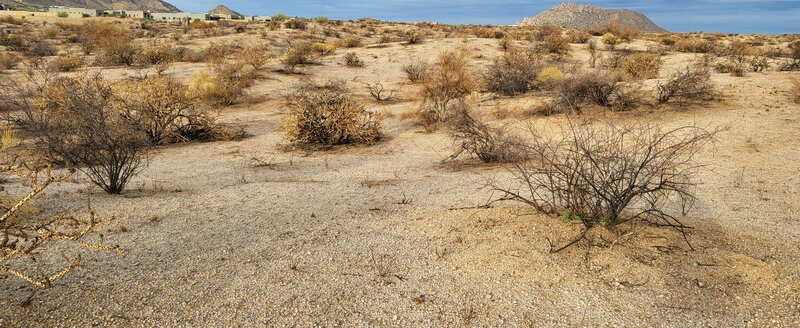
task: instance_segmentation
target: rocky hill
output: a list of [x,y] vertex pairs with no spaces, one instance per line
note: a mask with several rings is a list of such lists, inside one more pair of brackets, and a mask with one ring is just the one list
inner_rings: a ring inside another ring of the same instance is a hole
[[657,25],[642,13],[636,11],[625,9],[604,9],[590,4],[562,3],[562,4],[542,12],[534,17],[526,18],[517,25],[524,26],[556,26],[566,28],[589,29],[601,24],[613,21],[632,26],[643,32],[665,32],[666,30]]
[[99,9],[115,9],[138,10],[148,10],[154,12],[181,12],[178,8],[164,1],[158,0],[0,0],[0,4],[7,4],[13,7],[26,8],[45,8],[51,6],[60,6]]
[[208,12],[209,14],[214,15],[235,16],[237,16],[242,17],[243,15],[223,5],[219,5],[213,9]]

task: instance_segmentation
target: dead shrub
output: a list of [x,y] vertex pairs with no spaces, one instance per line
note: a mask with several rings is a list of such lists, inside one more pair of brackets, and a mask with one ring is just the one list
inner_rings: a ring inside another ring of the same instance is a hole
[[80,56],[73,54],[63,55],[59,56],[54,59],[52,64],[54,68],[60,72],[70,72],[76,70],[84,65],[84,61]]
[[346,66],[351,67],[362,67],[365,65],[364,63],[358,56],[355,52],[348,52],[343,58],[343,62]]
[[550,53],[559,56],[564,56],[568,54],[571,48],[567,40],[563,38],[560,34],[556,35],[549,35],[541,42],[540,46],[543,52]]
[[312,43],[308,42],[299,42],[291,45],[284,53],[280,61],[284,65],[284,69],[288,72],[294,72],[295,68],[299,65],[311,64],[315,62],[318,57],[317,53],[313,49]]
[[139,66],[145,67],[154,65],[159,73],[163,73],[170,64],[176,61],[180,58],[178,53],[175,48],[171,47],[169,44],[152,42],[141,47],[135,54],[134,63]]
[[211,103],[226,105],[232,105],[240,101],[245,94],[245,90],[253,84],[256,78],[253,72],[246,69],[243,63],[218,63],[213,66],[212,71],[213,75],[203,72],[198,72],[193,78],[189,86],[188,92],[191,96],[199,98]]
[[570,43],[577,44],[581,44],[585,43],[589,41],[591,37],[591,34],[583,30],[570,30],[566,32],[566,37],[565,39]]
[[215,123],[214,118],[210,116],[201,104],[191,97],[188,88],[172,77],[167,75],[150,77],[140,80],[132,80],[122,86],[120,92],[120,112],[127,124],[144,133],[151,145],[159,145],[196,140],[204,141],[224,139],[222,135],[216,135],[217,131],[222,132],[223,128]]
[[289,110],[284,120],[283,125],[287,140],[293,143],[309,145],[336,145],[353,143],[358,144],[368,144],[377,141],[381,136],[381,123],[379,118],[373,113],[365,109],[364,105],[346,94],[342,87],[333,85],[318,85],[308,82],[298,87],[286,99]]
[[324,57],[325,56],[331,55],[335,52],[337,48],[334,44],[320,43],[316,43],[312,44],[312,50],[317,53],[317,55]]
[[308,28],[308,22],[304,20],[300,19],[291,19],[284,22],[284,27],[286,28],[298,30],[304,30]]
[[139,48],[129,43],[116,43],[103,47],[101,53],[97,56],[96,61],[97,64],[103,66],[130,66],[134,64],[139,50]]
[[493,60],[484,76],[484,80],[489,91],[505,95],[512,96],[527,92],[532,89],[532,85],[542,67],[542,59],[540,55],[534,51],[526,49],[514,49]]
[[336,45],[340,48],[353,48],[360,47],[362,44],[362,38],[358,36],[350,36],[338,41]]
[[[53,184],[66,181],[70,174],[54,175],[50,167],[39,167],[25,163],[13,163],[0,169],[20,177],[20,185],[29,188],[24,195],[3,194],[0,204],[0,280],[13,276],[42,289],[47,289],[56,281],[62,278],[81,265],[81,250],[115,251],[122,256],[119,246],[106,244],[99,230],[114,218],[97,218],[91,208],[87,209],[88,214],[84,217],[72,215],[51,216],[29,211],[34,200],[48,201],[43,192]],[[56,266],[43,258],[53,254],[56,249],[60,251],[65,263]]]
[[407,32],[403,35],[405,35],[406,44],[410,45],[421,44],[424,40],[424,36],[421,32],[417,31],[409,31],[411,32]]
[[42,119],[35,128],[37,139],[49,157],[76,168],[85,173],[92,182],[108,193],[115,194],[121,193],[130,179],[138,173],[144,163],[144,152],[148,146],[146,136],[127,123],[116,109],[115,99],[110,85],[98,74],[84,74],[74,78],[68,77],[58,77],[45,87],[36,102],[43,114]]
[[716,45],[712,42],[704,39],[694,38],[686,38],[675,41],[673,46],[673,50],[680,52],[695,53],[708,53],[713,51]]
[[647,53],[637,53],[623,58],[618,65],[620,70],[626,78],[635,80],[652,79],[657,78],[663,62],[660,55]]
[[423,60],[413,59],[411,62],[405,63],[402,67],[403,72],[406,73],[407,78],[413,83],[421,82],[430,69],[431,65],[429,62]]
[[266,65],[270,58],[268,54],[269,47],[266,45],[247,45],[236,55],[236,59],[240,62],[251,67],[255,70],[260,70]]
[[131,30],[108,22],[103,20],[90,20],[83,24],[69,28],[76,30],[85,53],[89,54],[97,50],[101,50],[110,47],[118,47],[125,46],[129,47],[133,37]]
[[698,100],[702,101],[714,99],[716,96],[716,91],[710,79],[711,75],[707,67],[692,64],[672,74],[666,81],[659,84],[657,88],[658,94],[658,102],[665,103],[672,101],[677,101],[680,106],[685,105],[687,101]]
[[690,210],[696,198],[694,193],[695,177],[704,166],[696,161],[696,156],[703,147],[712,141],[717,132],[693,126],[684,126],[672,129],[665,129],[655,125],[633,126],[605,124],[581,124],[571,122],[556,136],[542,134],[533,128],[527,148],[532,155],[529,161],[515,163],[511,172],[514,182],[506,186],[494,182],[491,189],[504,193],[502,200],[515,200],[531,206],[538,211],[582,223],[585,228],[580,237],[559,248],[551,243],[551,252],[558,252],[582,240],[586,235],[586,231],[599,224],[612,225],[632,220],[643,220],[659,226],[673,227],[685,234],[690,228],[683,224],[679,218]]
[[395,95],[396,90],[386,90],[381,82],[374,83],[366,83],[367,88],[371,95],[375,100],[383,102],[384,101],[388,101],[392,99]]
[[[589,103],[605,107],[612,107],[617,99],[625,95],[620,92],[622,78],[617,72],[597,71],[592,72],[576,72],[553,84],[552,89],[554,94],[554,98],[549,107],[549,114],[558,113],[581,113],[583,105]],[[624,100],[619,100],[623,103],[628,102]]]
[[13,53],[9,52],[0,52],[0,70],[9,70],[14,68],[21,61],[21,57]]
[[527,151],[521,138],[509,133],[506,126],[495,127],[490,126],[473,113],[465,102],[459,100],[452,119],[449,123],[449,135],[457,143],[457,150],[448,158],[453,161],[464,154],[476,157],[486,163],[504,163],[515,162],[527,159]]
[[422,82],[422,89],[423,103],[420,109],[421,119],[420,123],[429,130],[435,128],[439,123],[444,122],[451,116],[451,103],[455,100],[461,99],[472,92],[476,85],[471,73],[468,68],[468,54],[464,51],[446,52],[440,54],[430,73],[426,75]]

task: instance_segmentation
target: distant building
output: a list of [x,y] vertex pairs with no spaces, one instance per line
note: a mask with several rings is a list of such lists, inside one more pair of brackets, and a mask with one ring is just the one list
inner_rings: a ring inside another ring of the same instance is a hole
[[103,10],[101,13],[102,16],[121,17],[125,17],[138,19],[142,19],[146,17],[146,13],[144,11],[130,10]]
[[102,12],[98,10],[94,9],[80,8],[64,7],[60,6],[48,7],[48,12],[55,13],[66,13],[70,15],[80,15],[84,17],[94,17],[101,16]]
[[261,22],[271,21],[271,16],[254,16],[250,17],[250,20],[255,21],[263,21]]
[[210,16],[206,13],[199,14],[187,13],[150,13],[150,17],[154,20],[184,21],[189,20],[189,21],[198,20],[209,20]]

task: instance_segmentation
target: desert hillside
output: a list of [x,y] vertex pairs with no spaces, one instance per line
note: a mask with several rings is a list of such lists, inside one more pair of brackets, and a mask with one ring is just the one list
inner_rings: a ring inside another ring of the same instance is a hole
[[22,7],[45,8],[52,6],[60,6],[97,9],[115,9],[153,11],[154,12],[181,12],[178,8],[165,1],[157,0],[115,0],[111,1],[101,0],[0,0],[0,4],[8,4],[15,7]]
[[636,29],[643,32],[666,32],[666,30],[652,22],[649,18],[642,13],[626,9],[605,9],[588,4],[567,3],[563,3],[559,5],[544,11],[533,17],[526,18],[517,25],[524,26],[553,26],[565,28],[584,29],[590,29],[605,24],[614,22],[634,27]]

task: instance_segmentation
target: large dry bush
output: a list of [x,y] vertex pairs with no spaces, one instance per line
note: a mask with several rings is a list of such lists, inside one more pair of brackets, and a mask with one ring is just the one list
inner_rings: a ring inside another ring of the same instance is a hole
[[515,162],[527,159],[527,150],[522,139],[518,136],[510,133],[507,126],[491,126],[485,122],[470,109],[466,102],[458,101],[452,120],[448,123],[450,137],[455,141],[457,150],[448,159],[454,160],[464,154],[476,157],[486,163],[502,163]]
[[579,71],[573,73],[551,85],[551,90],[553,94],[553,99],[550,104],[548,110],[550,114],[557,113],[581,113],[585,104],[592,104],[605,107],[613,107],[626,108],[635,100],[630,98],[637,96],[626,91],[622,83],[622,78],[618,73],[611,71]]
[[675,41],[673,45],[673,50],[681,52],[696,53],[705,53],[712,52],[716,47],[715,43],[704,39],[696,38],[686,38]]
[[158,145],[195,140],[211,140],[226,139],[227,130],[216,124],[214,119],[207,111],[195,98],[191,97],[187,87],[169,75],[163,75],[130,81],[120,87],[118,93],[120,112],[126,123],[145,134],[151,145]]
[[371,143],[377,141],[381,135],[381,120],[372,112],[366,110],[365,106],[347,94],[340,84],[332,83],[321,85],[306,81],[290,94],[286,98],[289,111],[286,116],[283,125],[287,140],[294,143],[308,145],[334,145],[356,143]]
[[438,123],[446,121],[451,114],[451,104],[456,100],[463,98],[472,92],[476,85],[471,72],[468,68],[468,54],[464,51],[452,51],[440,54],[432,68],[422,81],[422,89],[423,103],[420,109],[420,123],[427,128],[434,128]]
[[77,32],[79,40],[86,54],[89,54],[98,50],[104,50],[110,47],[121,47],[121,45],[130,46],[133,36],[131,30],[119,25],[114,24],[104,20],[90,20],[83,24],[70,27]]
[[144,163],[144,152],[148,146],[146,135],[129,124],[119,112],[114,94],[110,85],[98,74],[81,74],[76,77],[59,77],[53,80],[44,87],[36,102],[42,113],[42,119],[36,124],[35,132],[40,145],[50,158],[80,170],[86,174],[90,180],[105,191],[114,194],[121,193],[131,178],[138,173]]
[[300,65],[310,64],[315,62],[319,56],[317,52],[314,51],[313,43],[304,41],[294,43],[287,48],[280,60],[287,72],[294,72],[295,68]]
[[659,83],[657,87],[658,95],[657,99],[661,103],[666,103],[672,101],[676,101],[679,105],[683,106],[689,101],[698,100],[702,101],[714,99],[716,96],[716,91],[712,82],[710,79],[711,75],[707,67],[694,63],[672,74],[666,81]]
[[157,72],[162,73],[167,69],[168,65],[180,59],[177,49],[165,43],[151,42],[142,46],[135,54],[134,60],[135,64],[143,67],[154,66]]
[[422,81],[431,68],[431,64],[427,61],[416,59],[412,59],[412,61],[405,63],[402,67],[402,71],[405,73],[407,77],[412,83],[416,83]]
[[63,55],[54,58],[52,64],[53,68],[61,72],[70,72],[76,70],[84,65],[84,61],[83,58],[76,54],[69,54]]
[[621,39],[621,41],[629,42],[639,36],[638,30],[633,26],[629,24],[624,23],[617,21],[611,21],[609,22],[602,23],[596,26],[591,29],[590,33],[597,36],[601,36],[605,34],[612,34],[617,37]]
[[190,83],[188,92],[191,96],[199,98],[211,103],[226,105],[231,105],[237,103],[244,97],[246,89],[254,83],[256,77],[254,71],[250,70],[242,63],[218,63],[213,65],[212,74],[203,71],[197,72]]
[[56,76],[55,71],[51,62],[42,60],[31,60],[22,65],[22,74],[19,76],[0,79],[0,92],[3,96],[0,99],[0,112],[2,112],[6,121],[11,122],[29,132],[34,128],[36,123],[41,119],[41,112],[36,103],[36,99],[40,96],[43,90]]
[[648,53],[639,53],[627,56],[626,56],[619,61],[619,68],[626,78],[635,80],[650,79],[657,78],[660,70],[663,64],[663,60],[660,55]]
[[511,96],[517,95],[531,90],[532,84],[543,67],[541,55],[533,51],[526,49],[512,49],[493,61],[489,66],[487,71],[484,75],[484,80],[489,91]]
[[[62,215],[50,216],[31,209],[33,201],[47,202],[43,192],[52,184],[65,181],[70,175],[54,173],[49,167],[38,167],[22,163],[12,163],[3,167],[1,171],[11,173],[19,177],[21,185],[29,189],[23,194],[4,194],[0,203],[0,280],[13,276],[42,289],[47,289],[56,281],[62,278],[81,265],[81,250],[115,251],[122,254],[118,246],[106,244],[99,230],[114,218],[97,218],[90,207],[86,216]],[[58,256],[59,252],[64,261],[63,265],[56,264],[49,258]]]
[[266,45],[246,45],[241,51],[236,54],[236,59],[240,62],[250,66],[255,70],[260,70],[266,65],[270,58],[269,53],[268,55],[269,47]]
[[582,239],[590,228],[598,224],[615,224],[636,219],[644,220],[657,225],[674,227],[685,233],[688,228],[680,219],[691,207],[695,199],[694,188],[697,176],[703,165],[696,161],[696,157],[701,148],[713,140],[717,131],[710,131],[694,126],[685,126],[669,129],[655,125],[631,126],[604,124],[579,124],[572,122],[559,133],[548,135],[531,128],[531,137],[527,149],[532,155],[529,161],[516,163],[511,171],[514,181],[507,184],[493,183],[493,189],[504,193],[503,200],[515,200],[531,206],[541,212],[580,222],[586,227],[581,237],[563,247],[557,248],[551,244],[551,251],[558,251]]
[[102,66],[130,66],[134,64],[140,48],[129,43],[115,43],[103,47],[97,56],[96,60],[96,64]]

